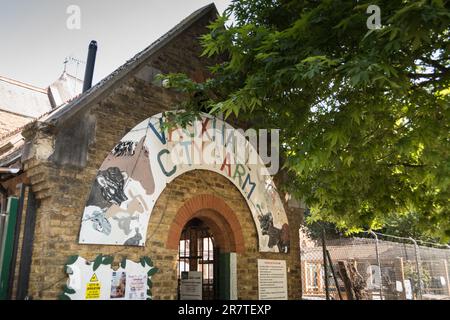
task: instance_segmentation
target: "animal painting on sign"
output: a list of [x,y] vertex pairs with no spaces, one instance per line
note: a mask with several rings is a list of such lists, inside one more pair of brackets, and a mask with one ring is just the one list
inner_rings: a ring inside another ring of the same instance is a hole
[[155,184],[150,163],[148,150],[145,144],[145,136],[139,142],[129,141],[123,141],[116,145],[105,160],[100,169],[101,170],[112,167],[116,167],[133,179],[140,182],[148,195],[154,194]]
[[272,248],[276,245],[280,253],[288,253],[290,246],[289,227],[286,223],[282,225],[281,229],[274,227],[273,218],[271,212],[266,213],[268,214],[258,216],[260,223],[261,230],[263,235],[268,235],[269,237],[268,247]]
[[[126,245],[141,245],[142,235],[143,222],[147,220],[144,214],[148,214],[148,199],[144,199],[154,192],[155,185],[151,169],[148,150],[145,144],[145,136],[137,141],[122,141],[114,147],[100,168],[95,179],[85,210],[83,221],[90,221],[93,229],[109,237],[111,242],[117,243],[124,241]],[[120,233],[126,238],[121,238]],[[132,235],[134,229],[136,234]]]
[[89,198],[87,202],[87,206],[95,206],[99,207],[103,209],[108,208],[114,204],[119,205],[128,199],[124,192],[124,183],[125,179],[124,175],[118,167],[112,167],[105,170],[100,170],[97,175]]
[[83,218],[83,221],[91,221],[94,229],[106,235],[111,235],[111,225],[106,216],[106,212],[112,205],[116,205],[120,206],[120,204],[128,199],[123,190],[125,177],[119,168],[113,167],[103,171],[99,171],[97,175],[87,203],[88,206],[94,206],[98,208],[90,215]]
[[111,206],[107,212],[107,218],[111,218],[117,221],[120,229],[128,236],[131,232],[131,222],[134,221],[139,220],[139,215],[145,212],[148,208],[142,196],[140,195],[135,196],[131,190],[129,192],[131,200],[128,204],[126,209],[122,209],[120,206],[116,205]]

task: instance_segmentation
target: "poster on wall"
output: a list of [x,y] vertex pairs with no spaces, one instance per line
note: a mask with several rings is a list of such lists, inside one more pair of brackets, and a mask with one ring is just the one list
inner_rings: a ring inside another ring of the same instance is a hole
[[79,239],[80,244],[124,245],[129,246],[144,246],[151,213],[159,197],[168,184],[181,175],[192,170],[209,170],[222,175],[234,184],[246,200],[256,226],[259,239],[259,251],[264,252],[288,252],[290,243],[288,222],[284,208],[273,181],[263,161],[260,157],[253,143],[246,139],[245,135],[220,119],[205,114],[186,128],[165,129],[165,119],[163,114],[158,114],[144,121],[131,130],[113,149],[102,164],[93,183],[83,214]]
[[259,300],[287,300],[288,298],[287,283],[286,260],[268,260],[258,259],[258,278],[259,296]]
[[68,282],[64,289],[64,293],[60,295],[60,299],[69,300],[150,300],[152,296],[150,288],[152,282],[151,278],[158,270],[153,264],[149,258],[145,257],[138,263],[126,259],[121,262],[121,266],[115,271],[112,267],[112,257],[99,255],[93,262],[88,261],[81,257],[77,256],[71,257],[65,267],[66,271],[69,276]]

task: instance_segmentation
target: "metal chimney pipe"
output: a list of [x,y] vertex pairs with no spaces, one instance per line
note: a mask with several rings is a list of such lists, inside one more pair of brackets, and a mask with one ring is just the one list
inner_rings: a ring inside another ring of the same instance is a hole
[[88,56],[87,60],[85,73],[83,87],[83,93],[90,89],[92,87],[92,83],[94,71],[96,57],[97,49],[97,42],[95,41],[91,41],[89,47]]

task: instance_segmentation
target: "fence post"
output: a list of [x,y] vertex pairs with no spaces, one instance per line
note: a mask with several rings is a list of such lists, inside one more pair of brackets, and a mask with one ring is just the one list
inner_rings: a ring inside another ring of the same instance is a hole
[[340,300],[343,300],[342,293],[341,295],[339,284],[337,280],[337,276],[335,271],[333,265],[332,261],[331,256],[328,250],[326,250],[328,261],[329,262],[335,284],[338,295]]
[[419,248],[416,240],[411,237],[409,239],[413,242],[414,246],[414,250],[415,254],[416,265],[418,277],[418,294],[420,299],[422,299],[422,278],[420,264],[420,257]]
[[381,265],[378,246],[379,240],[377,234],[371,230],[369,232],[375,237],[376,243],[375,241],[376,256],[377,264],[379,268],[380,272],[380,290],[379,288],[380,294],[380,300],[383,300],[383,281]]
[[326,251],[327,251],[326,247],[325,236],[325,229],[323,229],[322,232],[322,242],[323,256],[324,274],[324,279],[326,295],[326,300],[330,300],[329,288],[328,281],[328,277],[327,258]]
[[444,278],[446,281],[447,294],[450,295],[450,280],[448,267],[447,260],[445,259],[443,259],[443,265],[444,271],[445,273]]
[[402,299],[402,300],[406,300],[406,295],[405,280],[404,269],[403,258],[401,257],[397,257],[396,260],[395,264],[396,264],[395,270],[397,274],[396,279],[397,282],[397,276],[399,276],[403,291],[402,289],[402,291],[400,295]]

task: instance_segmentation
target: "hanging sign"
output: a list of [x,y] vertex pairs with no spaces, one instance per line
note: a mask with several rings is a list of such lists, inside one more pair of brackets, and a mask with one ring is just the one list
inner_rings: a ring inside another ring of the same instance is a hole
[[144,246],[150,216],[157,200],[168,184],[181,175],[191,170],[209,170],[222,175],[234,184],[244,197],[249,207],[256,226],[259,239],[259,250],[263,252],[289,252],[289,231],[288,222],[284,208],[275,186],[264,163],[254,146],[241,131],[236,129],[219,119],[205,115],[185,128],[164,129],[165,118],[161,113],[144,121],[131,130],[113,149],[102,164],[97,174],[84,210],[80,232],[79,242],[83,244],[93,244],[139,246]]

